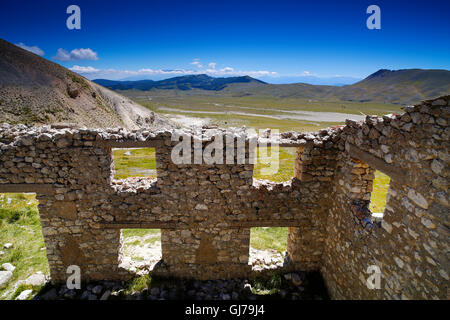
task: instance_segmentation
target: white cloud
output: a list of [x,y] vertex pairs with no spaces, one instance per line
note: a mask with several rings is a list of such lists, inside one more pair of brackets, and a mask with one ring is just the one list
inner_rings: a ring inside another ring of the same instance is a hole
[[220,69],[210,68],[205,70],[181,69],[158,69],[144,68],[137,70],[128,70],[106,69],[97,69],[91,66],[84,67],[75,65],[69,70],[82,74],[91,79],[101,78],[112,79],[120,79],[132,76],[167,76],[167,78],[172,77],[186,75],[192,75],[205,73],[211,76],[219,77],[224,76],[242,76],[246,75],[254,77],[278,77],[277,73],[272,71],[260,70],[253,71],[253,70],[246,71],[242,70],[236,70],[231,67],[227,67]]
[[69,68],[71,71],[79,73],[83,73],[87,74],[88,73],[93,73],[98,72],[101,70],[92,67],[90,66],[86,67],[75,65],[71,68]]
[[212,69],[215,69],[216,65],[216,63],[215,62],[211,62],[207,65]]
[[66,61],[87,60],[98,60],[98,56],[97,53],[89,48],[84,49],[84,48],[77,49],[73,49],[70,53],[66,49],[59,48],[56,55],[52,58],[54,59],[62,61]]
[[15,44],[15,45],[23,49],[31,52],[38,55],[42,56],[46,53],[44,51],[37,46],[28,46],[21,42],[17,44]]
[[195,59],[189,64],[195,65],[199,68],[203,68],[203,66],[200,62],[199,59]]
[[230,67],[226,67],[222,69],[219,71],[225,73],[230,73],[234,72],[234,69]]

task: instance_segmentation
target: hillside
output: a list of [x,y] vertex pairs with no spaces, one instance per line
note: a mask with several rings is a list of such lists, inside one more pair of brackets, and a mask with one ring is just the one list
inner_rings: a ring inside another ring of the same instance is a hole
[[3,40],[0,38],[0,122],[35,124],[47,124],[60,122],[73,123],[83,126],[92,127],[126,127],[131,129],[141,127],[158,128],[171,126],[170,122],[162,117],[139,105],[129,99],[102,87],[75,73],[61,66]]
[[387,103],[408,104],[412,104],[423,100],[430,99],[450,93],[450,71],[444,70],[428,70],[416,69],[390,70],[382,69],[366,77],[365,79],[350,86],[344,86],[337,96],[342,100],[371,101],[378,101]]
[[127,90],[137,90],[146,91],[159,89],[172,90],[191,91],[197,95],[210,95],[212,90],[215,95],[236,97],[255,96],[259,97],[305,99],[314,99],[326,101],[339,101],[372,102],[391,104],[410,104],[450,93],[450,70],[430,70],[412,69],[398,70],[394,71],[382,69],[370,75],[366,78],[352,85],[340,86],[315,85],[303,83],[287,84],[269,84],[248,76],[242,77],[216,78],[205,75],[194,75],[179,77],[158,81],[147,80],[135,81],[115,81],[98,79],[94,81],[113,90],[117,90],[127,95]]
[[422,100],[430,99],[450,93],[450,71],[444,70],[430,70],[412,69],[398,70],[394,71],[382,69],[370,75],[366,78],[354,84],[339,87],[337,86],[315,85],[302,83],[277,85],[275,84],[268,84],[250,88],[241,88],[233,85],[226,88],[225,92],[235,96],[251,95],[272,96],[280,98],[316,99],[328,101],[378,102],[388,104],[399,104],[403,105],[416,103]]

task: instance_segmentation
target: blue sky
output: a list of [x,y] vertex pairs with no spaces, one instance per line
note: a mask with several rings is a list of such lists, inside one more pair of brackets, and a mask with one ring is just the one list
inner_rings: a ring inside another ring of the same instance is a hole
[[[382,68],[391,69],[417,68],[432,69],[450,69],[450,18],[450,1],[322,1],[243,1],[207,1],[136,1],[70,0],[10,1],[0,0],[0,38],[22,46],[89,78],[129,79],[161,79],[183,74],[206,73],[215,76],[230,76],[247,74],[272,83],[296,82],[325,83],[348,83],[364,77]],[[81,8],[81,30],[69,30],[66,26],[66,8],[74,3]],[[381,30],[369,30],[366,26],[367,6],[377,4],[381,10]]]

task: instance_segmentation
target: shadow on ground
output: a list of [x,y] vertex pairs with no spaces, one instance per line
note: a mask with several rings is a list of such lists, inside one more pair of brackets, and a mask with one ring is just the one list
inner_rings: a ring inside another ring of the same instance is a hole
[[150,300],[328,300],[329,296],[320,272],[291,272],[283,274],[273,274],[268,277],[261,277],[250,279],[211,280],[203,281],[145,276],[137,277],[127,282],[107,281],[84,283],[80,289],[68,289],[66,284],[54,285],[48,284],[35,296],[34,300]]

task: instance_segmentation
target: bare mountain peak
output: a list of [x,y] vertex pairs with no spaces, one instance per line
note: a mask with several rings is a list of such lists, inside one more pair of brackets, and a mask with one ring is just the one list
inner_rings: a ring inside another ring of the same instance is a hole
[[387,75],[392,72],[394,72],[394,71],[386,69],[381,69],[377,71],[367,77],[366,79],[369,78],[374,78],[383,76]]

